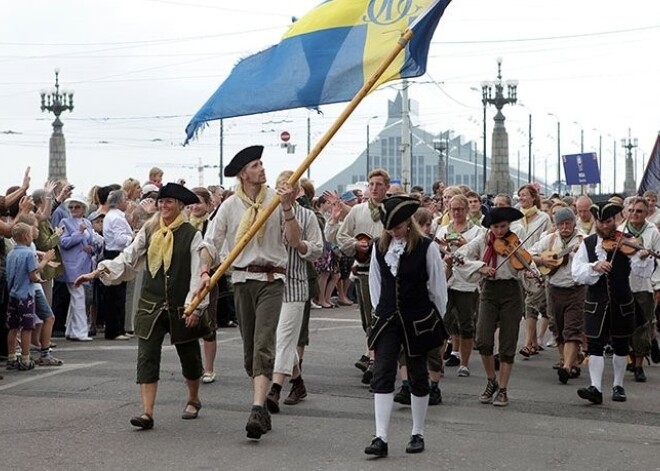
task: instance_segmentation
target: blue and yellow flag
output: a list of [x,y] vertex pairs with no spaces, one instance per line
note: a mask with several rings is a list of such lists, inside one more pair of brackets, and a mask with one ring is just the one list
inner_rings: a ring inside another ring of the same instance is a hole
[[350,101],[392,50],[405,30],[412,27],[414,37],[375,85],[392,80],[421,76],[425,71],[430,41],[440,18],[451,0],[327,0],[292,25],[279,44],[240,61],[219,88],[196,114],[186,128],[186,144],[207,121],[301,107],[315,108],[319,105]]

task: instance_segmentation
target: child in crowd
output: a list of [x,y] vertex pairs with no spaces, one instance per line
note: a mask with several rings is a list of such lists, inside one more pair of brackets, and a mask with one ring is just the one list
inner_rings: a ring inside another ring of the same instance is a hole
[[[51,340],[55,317],[50,305],[47,299],[42,285],[43,281],[40,275],[40,281],[33,284],[34,288],[34,292],[35,314],[37,319],[32,338],[33,342],[39,346],[40,354],[39,358],[36,363],[40,366],[61,366],[63,362],[51,355]],[[33,241],[29,246],[35,259],[38,260],[37,271],[41,274],[42,270],[49,264],[55,268],[60,264],[52,262],[55,257],[55,250],[53,249],[44,252],[38,251]],[[23,223],[31,227],[33,240],[36,240],[39,236],[39,224],[37,218],[34,214],[22,214],[15,219],[19,223]]]
[[[35,314],[35,283],[41,282],[37,260],[34,252],[31,247],[33,240],[33,228],[24,223],[16,223],[12,229],[12,236],[16,244],[13,250],[8,254],[6,263],[7,283],[9,294],[9,299],[7,311],[8,339],[8,352],[7,369],[29,370],[34,368],[35,364],[30,357],[29,349],[32,332],[37,322],[37,318]],[[16,344],[19,330],[21,330],[21,356],[17,358],[16,351]],[[44,259],[49,256],[45,254]]]

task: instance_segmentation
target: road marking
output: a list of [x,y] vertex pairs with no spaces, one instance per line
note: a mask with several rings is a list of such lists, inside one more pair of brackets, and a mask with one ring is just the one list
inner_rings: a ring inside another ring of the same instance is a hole
[[104,360],[87,364],[74,364],[64,365],[60,367],[51,367],[58,369],[54,369],[49,372],[32,376],[0,386],[0,391],[2,391],[31,382],[60,374],[84,368],[88,368],[100,365],[106,363]]
[[329,318],[317,317],[313,317],[309,319],[312,320],[318,321],[335,322],[344,322],[357,323],[361,323],[361,319],[345,319]]

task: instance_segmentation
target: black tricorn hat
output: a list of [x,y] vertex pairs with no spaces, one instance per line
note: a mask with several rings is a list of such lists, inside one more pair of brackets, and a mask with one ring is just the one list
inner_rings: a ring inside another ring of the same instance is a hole
[[255,145],[246,148],[238,152],[232,159],[229,164],[224,168],[224,177],[235,177],[248,163],[261,158],[264,148],[262,145]]
[[490,227],[491,225],[506,221],[512,222],[520,219],[524,216],[522,212],[512,207],[493,207],[484,217],[482,221],[482,226],[486,227]]
[[604,221],[613,217],[623,210],[623,207],[615,202],[609,201],[599,202],[594,204],[590,207],[590,211],[596,220],[600,221]]
[[159,192],[158,198],[172,198],[181,201],[185,205],[189,205],[194,204],[199,202],[198,196],[190,190],[183,186],[175,183],[168,183],[162,187]]
[[381,220],[385,229],[390,230],[414,215],[414,214],[420,205],[419,199],[405,196],[393,196],[384,199],[379,207],[380,215]]

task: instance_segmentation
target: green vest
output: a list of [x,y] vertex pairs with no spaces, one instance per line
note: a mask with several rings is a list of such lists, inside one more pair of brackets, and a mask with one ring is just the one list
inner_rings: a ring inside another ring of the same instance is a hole
[[[155,323],[161,314],[168,316],[170,337],[173,344],[183,343],[199,339],[212,333],[208,315],[202,316],[197,326],[193,328],[186,328],[182,317],[185,301],[189,288],[191,273],[191,260],[190,249],[193,239],[198,231],[187,222],[173,231],[173,247],[172,262],[167,274],[162,265],[154,278],[147,269],[144,277],[141,293],[134,321],[135,333],[139,338],[146,339],[150,337]],[[148,263],[148,245],[147,247],[147,267]]]

